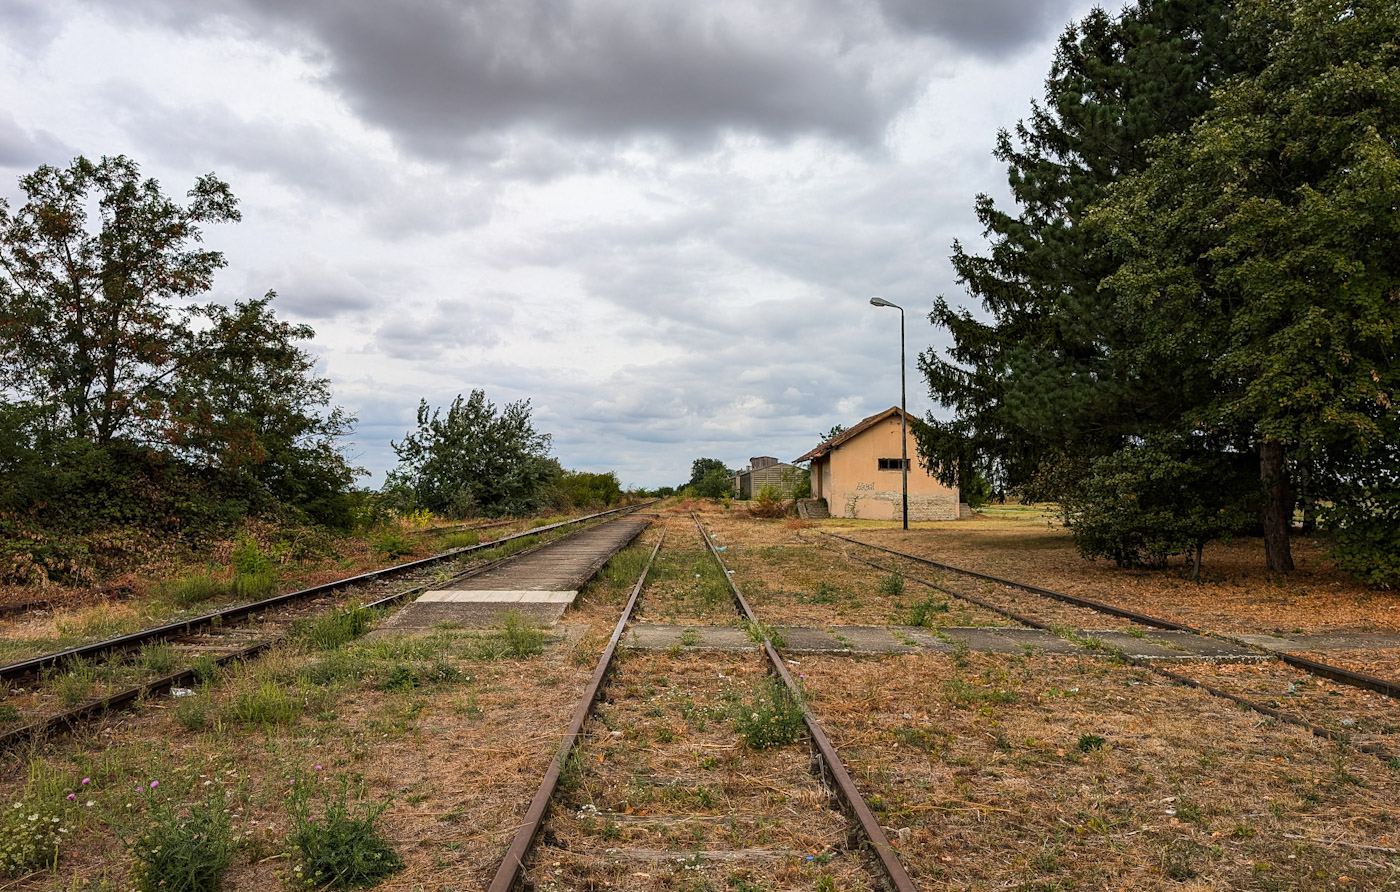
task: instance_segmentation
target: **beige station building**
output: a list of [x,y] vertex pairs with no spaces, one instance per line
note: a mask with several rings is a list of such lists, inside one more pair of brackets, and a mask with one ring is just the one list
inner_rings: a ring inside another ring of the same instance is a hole
[[[900,520],[902,512],[901,409],[894,407],[869,417],[793,461],[810,463],[812,498],[824,499],[831,516],[877,520]],[[917,420],[905,413],[907,433],[909,516],[910,521],[949,520],[963,516],[957,487],[944,486],[918,462],[913,427]]]

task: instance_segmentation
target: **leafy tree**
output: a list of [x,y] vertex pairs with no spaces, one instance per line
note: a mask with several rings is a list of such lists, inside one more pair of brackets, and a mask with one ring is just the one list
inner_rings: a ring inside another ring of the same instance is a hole
[[696,494],[704,498],[722,498],[727,495],[732,495],[734,491],[733,473],[722,467],[718,468],[712,468],[708,469],[694,486]]
[[612,506],[620,502],[622,494],[621,487],[615,472],[596,473],[572,471],[563,471],[555,481],[555,486],[563,497],[564,507]]
[[211,303],[196,310],[208,323],[179,348],[180,367],[164,421],[165,438],[180,456],[198,466],[221,470],[229,488],[236,490],[256,508],[267,510],[279,501],[302,508],[317,522],[343,526],[349,522],[347,492],[358,470],[349,465],[339,447],[339,440],[350,431],[355,419],[340,408],[330,406],[329,380],[315,375],[315,358],[296,343],[313,338],[313,328],[277,320],[271,306],[275,293],[270,291],[264,298],[237,302],[232,309]]
[[688,485],[698,487],[708,474],[718,471],[729,477],[730,473],[723,461],[710,458],[697,458],[692,463],[692,473]]
[[1186,395],[1200,389],[1201,374],[1180,362],[1134,367],[1119,352],[1135,336],[1128,323],[1116,316],[1098,284],[1114,267],[1100,252],[1103,236],[1082,226],[1086,211],[1117,181],[1147,164],[1149,139],[1185,129],[1211,105],[1211,87],[1248,66],[1257,53],[1233,37],[1226,12],[1231,4],[1217,0],[1143,0],[1114,17],[1098,9],[1063,33],[1046,83],[1045,104],[1034,104],[1030,119],[999,133],[995,155],[1006,164],[1017,211],[1003,211],[986,194],[977,198],[976,211],[992,244],[987,256],[972,255],[955,242],[952,260],[960,282],[981,301],[989,318],[979,318],[938,298],[929,319],[950,332],[954,341],[946,360],[930,349],[918,360],[935,400],[953,409],[953,417],[916,430],[922,456],[944,482],[972,491],[980,474],[997,490],[1020,489],[1024,497],[1054,495],[1034,490],[1046,466],[1066,456],[1104,455],[1180,413]]
[[[163,195],[155,179],[141,180],[137,164],[124,156],[104,157],[96,164],[80,156],[65,170],[44,165],[19,181],[27,200],[15,213],[0,200],[0,386],[26,401],[54,409],[51,418],[67,432],[105,446],[120,434],[133,434],[163,398],[178,367],[179,347],[185,332],[169,302],[208,290],[214,271],[225,264],[221,253],[199,248],[202,223],[239,220],[238,204],[227,185],[211,174],[198,178],[184,207]],[[96,228],[90,226],[89,209],[96,207]]]
[[827,431],[820,435],[821,441],[823,443],[833,439],[845,432],[847,428],[843,425],[838,423],[834,425]]
[[1105,278],[1103,292],[1123,314],[1142,320],[1130,362],[1136,367],[1191,367],[1207,380],[1178,411],[1179,427],[1258,453],[1264,490],[1265,550],[1270,569],[1292,570],[1288,533],[1293,513],[1292,474],[1299,461],[1313,466],[1325,477],[1345,481],[1356,466],[1394,449],[1395,412],[1391,401],[1400,377],[1394,362],[1396,297],[1400,292],[1400,156],[1400,38],[1400,7],[1389,0],[1239,0],[1239,29],[1268,46],[1267,64],[1255,76],[1239,78],[1215,91],[1215,107],[1187,132],[1155,142],[1152,163],[1117,186],[1091,220],[1108,238],[1116,270]]
[[478,388],[465,401],[459,393],[445,415],[422,400],[417,413],[417,429],[392,445],[401,463],[390,475],[385,487],[407,491],[416,507],[453,517],[531,513],[538,510],[557,465],[548,458],[551,435],[536,432],[531,424],[529,400],[512,402],[499,412]]

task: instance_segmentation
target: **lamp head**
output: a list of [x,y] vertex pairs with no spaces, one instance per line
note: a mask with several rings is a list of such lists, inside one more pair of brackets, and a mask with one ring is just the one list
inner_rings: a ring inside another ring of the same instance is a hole
[[897,306],[880,297],[873,297],[869,300],[871,305],[879,307],[892,307]]

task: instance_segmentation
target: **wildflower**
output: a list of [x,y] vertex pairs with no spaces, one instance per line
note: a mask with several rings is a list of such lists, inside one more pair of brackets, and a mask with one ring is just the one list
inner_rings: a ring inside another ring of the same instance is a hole
[[315,764],[315,770],[318,771],[322,771],[323,769],[322,765],[317,764],[316,766]]
[[153,780],[150,784],[150,789],[154,789],[159,786],[159,780]]
[[86,785],[90,784],[91,780],[90,778],[83,778],[81,782],[82,785]]
[[70,792],[66,797],[68,801],[74,801],[76,798],[76,794]]

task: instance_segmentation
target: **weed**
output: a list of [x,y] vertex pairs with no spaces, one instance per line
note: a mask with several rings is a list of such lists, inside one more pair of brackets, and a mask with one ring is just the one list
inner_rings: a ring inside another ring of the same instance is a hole
[[519,611],[511,610],[505,614],[502,632],[507,651],[511,656],[519,658],[536,655],[542,652],[545,635],[544,630],[528,622]]
[[162,643],[144,645],[140,650],[137,662],[143,672],[163,676],[170,673],[178,666],[180,659],[178,652],[172,646]]
[[377,686],[380,690],[389,691],[408,691],[418,686],[421,682],[418,671],[413,667],[403,663],[395,663],[386,676],[380,680]]
[[779,680],[770,676],[765,678],[760,690],[752,702],[736,707],[735,729],[743,738],[747,746],[753,749],[762,749],[786,745],[795,741],[805,731],[804,714],[801,699],[795,695]]
[[937,615],[947,613],[949,609],[949,603],[945,600],[940,602],[930,598],[909,609],[905,624],[913,626],[930,627],[937,625],[934,619]]
[[364,634],[371,626],[375,612],[362,606],[355,606],[343,611],[337,611],[312,620],[299,620],[293,624],[292,635],[318,650],[334,650]]
[[71,707],[84,702],[91,698],[93,687],[97,680],[98,675],[96,667],[90,662],[81,658],[74,658],[68,662],[66,672],[59,678],[58,687],[59,698],[64,705]]
[[761,645],[766,639],[776,648],[783,648],[788,643],[780,632],[761,621],[755,621],[745,620],[744,629],[747,636],[756,643]]
[[269,570],[263,572],[246,574],[242,573],[236,573],[233,580],[232,587],[234,593],[239,599],[248,600],[256,600],[272,594],[277,588],[280,582],[278,574],[274,571]]
[[481,541],[479,532],[473,531],[461,531],[448,534],[442,538],[442,547],[447,550],[470,547],[479,545]]
[[817,892],[836,892],[837,887],[833,878],[828,874],[824,874],[818,877],[814,887]]
[[1146,630],[1137,626],[1129,626],[1124,632],[1129,636],[1138,639],[1142,639],[1146,637]]
[[294,870],[301,882],[312,888],[362,888],[370,886],[402,869],[405,864],[388,841],[374,827],[391,802],[365,803],[363,786],[354,790],[356,802],[351,802],[352,787],[349,778],[341,776],[338,793],[322,788],[319,793],[321,815],[313,814],[312,802],[314,782],[304,777],[294,783],[289,803],[294,827],[289,840],[297,855],[298,863]]
[[19,875],[42,869],[51,869],[56,866],[60,840],[68,831],[59,814],[59,806],[42,798],[25,798],[0,814],[0,870],[13,875]]
[[1080,736],[1077,743],[1077,747],[1081,752],[1086,753],[1101,749],[1105,746],[1107,742],[1105,738],[1101,736],[1089,733],[1085,733]]
[[0,724],[7,724],[16,722],[20,720],[20,713],[15,707],[9,704],[0,704]]
[[267,554],[263,552],[256,540],[248,535],[239,539],[231,553],[230,560],[236,575],[253,576],[272,573],[275,569],[272,561]]
[[190,808],[188,814],[182,816],[168,803],[155,804],[147,814],[141,833],[127,844],[135,863],[132,869],[132,879],[139,892],[214,892],[219,889],[222,873],[233,860],[235,844],[232,838],[226,804],[221,797],[211,798]]
[[177,702],[174,713],[175,721],[184,729],[190,731],[198,731],[206,727],[210,710],[209,701],[204,697],[196,696],[180,698]]
[[698,631],[688,627],[681,632],[679,641],[682,646],[695,646],[701,643],[701,637]]
[[216,683],[222,677],[223,669],[216,658],[208,654],[202,654],[193,661],[191,668],[193,679],[197,684],[203,685]]
[[1386,762],[1387,766],[1393,771],[1400,772],[1400,757],[1393,757]]
[[894,573],[881,580],[879,587],[880,592],[888,597],[895,598],[901,597],[905,589],[905,583],[903,575],[898,573]]
[[245,725],[269,725],[288,724],[296,720],[303,710],[303,704],[292,692],[270,680],[263,680],[254,686],[247,687],[236,695],[229,708],[229,717]]
[[230,588],[226,581],[214,577],[207,568],[205,571],[167,581],[159,586],[157,590],[158,596],[179,606],[186,607],[227,595]]
[[1017,696],[1015,692],[993,687],[976,687],[962,680],[953,679],[945,683],[945,693],[954,704],[962,706],[985,705],[1000,705],[1016,702]]

